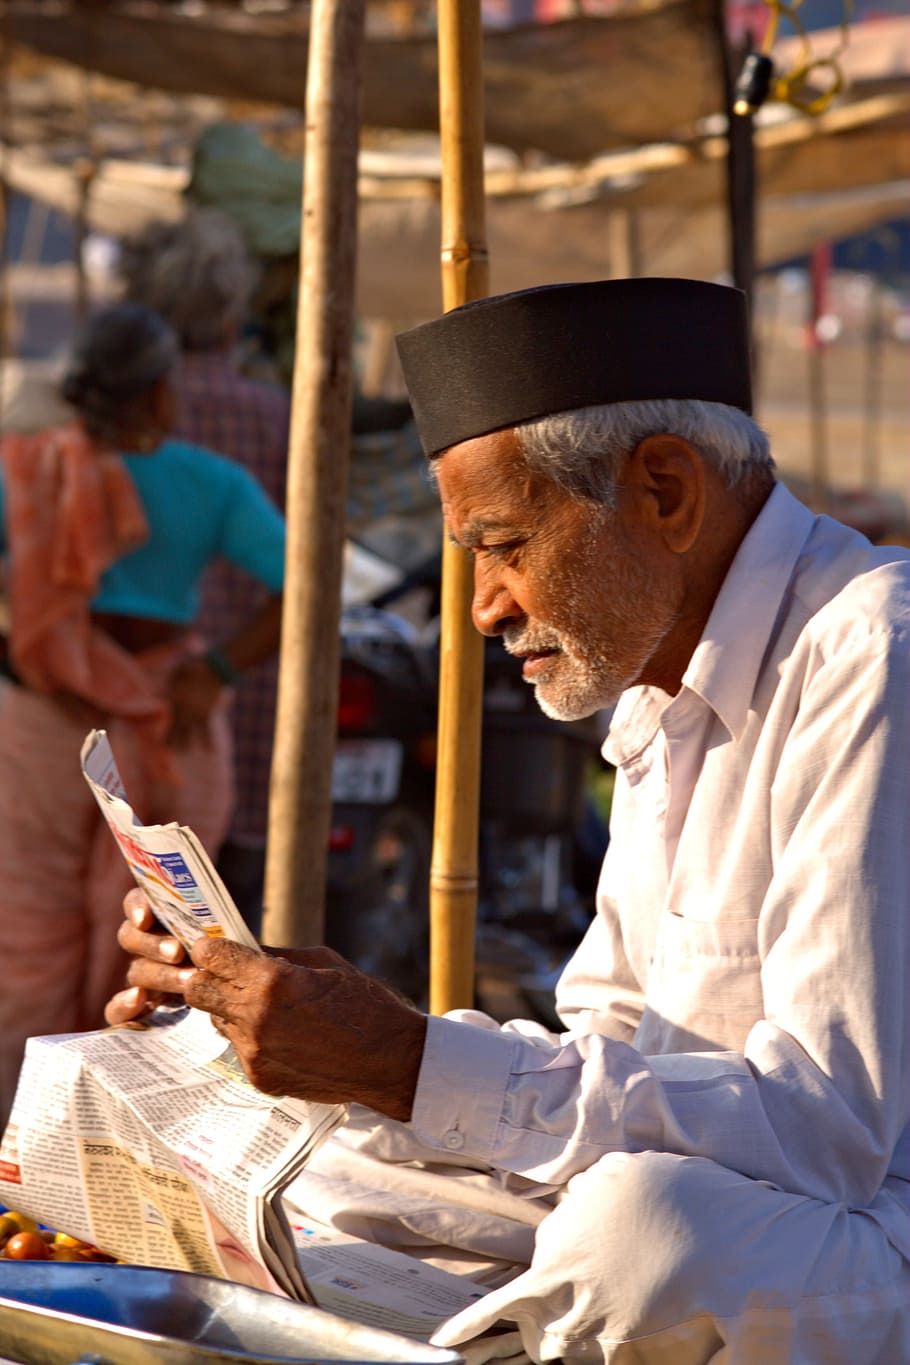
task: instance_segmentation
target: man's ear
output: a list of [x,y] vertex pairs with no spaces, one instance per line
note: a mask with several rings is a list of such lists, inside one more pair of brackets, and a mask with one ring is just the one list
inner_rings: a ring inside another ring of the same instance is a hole
[[697,539],[705,517],[706,495],[704,460],[699,451],[683,438],[672,434],[656,434],[644,438],[632,453],[629,472],[638,485],[645,514],[652,528],[660,534],[669,550],[678,554],[685,554]]

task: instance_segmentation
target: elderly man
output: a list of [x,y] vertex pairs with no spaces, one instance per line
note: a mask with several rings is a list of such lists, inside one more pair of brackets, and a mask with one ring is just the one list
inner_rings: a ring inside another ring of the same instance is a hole
[[745,303],[736,291],[687,280],[648,279],[550,287],[473,303],[400,337],[401,360],[451,536],[475,557],[474,622],[524,660],[524,673],[546,713],[566,720],[617,703],[605,753],[618,767],[610,846],[599,885],[597,917],[557,987],[561,1035],[520,1020],[501,1028],[476,1012],[429,1020],[321,948],[263,961],[233,943],[204,942],[184,966],[177,946],[152,934],[147,910],[133,904],[120,938],[135,955],[130,990],[108,1006],[112,1022],[132,1017],[168,989],[211,1012],[262,1089],[318,1099],[356,1101],[375,1110],[374,1153],[477,1174],[540,1212],[527,1267],[447,1324],[435,1340],[462,1344],[498,1322],[516,1323],[531,1358],[662,1362],[893,1362],[910,1360],[910,756],[910,556],[810,512],[776,483],[766,438],[751,418]]

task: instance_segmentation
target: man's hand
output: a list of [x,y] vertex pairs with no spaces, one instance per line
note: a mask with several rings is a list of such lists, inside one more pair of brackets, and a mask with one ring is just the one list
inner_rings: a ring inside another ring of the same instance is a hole
[[182,999],[183,985],[195,970],[188,964],[186,952],[179,941],[163,933],[142,891],[135,887],[123,898],[124,919],[118,931],[118,943],[133,959],[127,973],[130,988],[112,997],[105,1007],[105,1019],[111,1025],[126,1023],[138,1019],[160,1004]]
[[109,1000],[105,1013],[108,1024],[123,1024],[140,1018],[160,1003],[182,999],[209,1012],[220,1031],[231,1041],[251,1082],[263,1091],[331,1103],[359,1102],[395,1119],[409,1119],[423,1050],[426,1020],[413,1006],[327,948],[281,950],[281,956],[263,956],[231,941],[200,938],[193,949],[191,966],[179,941],[154,930],[157,923],[142,892],[136,888],[126,895],[118,941],[132,957],[127,977],[130,987]]
[[400,1121],[410,1117],[425,1038],[426,1020],[414,1007],[325,947],[295,950],[292,962],[286,957],[264,957],[232,941],[201,938],[193,947],[192,959],[199,970],[180,981],[187,1003],[210,1012],[217,1027],[233,1045],[250,1081],[264,1092],[330,1103],[358,1102]]

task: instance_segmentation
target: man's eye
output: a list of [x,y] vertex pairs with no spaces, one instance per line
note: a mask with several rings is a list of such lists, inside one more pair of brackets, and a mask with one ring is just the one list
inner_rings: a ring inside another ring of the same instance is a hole
[[506,558],[518,549],[520,542],[516,541],[513,541],[483,546],[483,551],[488,554],[496,558]]

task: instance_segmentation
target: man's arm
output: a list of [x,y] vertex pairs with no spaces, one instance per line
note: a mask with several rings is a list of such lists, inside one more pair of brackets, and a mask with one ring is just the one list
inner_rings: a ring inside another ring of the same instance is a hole
[[263,1092],[329,1103],[358,1102],[394,1119],[409,1120],[421,1061],[426,1024],[425,1016],[387,987],[369,977],[327,948],[295,950],[293,963],[285,957],[263,956],[231,941],[202,938],[194,945],[192,959],[197,968],[183,986],[187,1004],[208,1011],[221,1032],[231,1041],[250,1081]]

